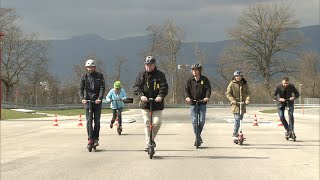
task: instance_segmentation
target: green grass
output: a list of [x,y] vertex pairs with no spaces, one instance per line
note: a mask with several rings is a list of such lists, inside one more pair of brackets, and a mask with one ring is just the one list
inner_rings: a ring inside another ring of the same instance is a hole
[[[54,114],[66,116],[73,116],[82,114],[83,115],[85,114],[85,110],[83,109],[69,109],[67,110],[48,110],[36,111],[38,112],[50,114]],[[102,114],[107,114],[112,113],[112,110],[110,109],[102,109]]]
[[[45,114],[42,114],[37,114],[21,112],[16,111],[7,109],[1,109],[1,118],[4,119],[14,119],[29,118],[33,118],[46,117],[47,116],[46,114],[50,114],[55,114],[65,116],[77,116],[81,114],[83,115],[85,114],[85,110],[83,109],[77,109],[59,110],[40,110],[35,112],[42,113],[47,113]],[[108,114],[112,113],[112,110],[108,108],[109,109],[102,109],[102,114]],[[125,109],[122,111],[126,111],[129,109]]]
[[7,109],[1,109],[1,118],[4,119],[16,119],[27,118],[31,118],[46,117],[46,115],[40,114],[36,114],[21,112],[16,111]]

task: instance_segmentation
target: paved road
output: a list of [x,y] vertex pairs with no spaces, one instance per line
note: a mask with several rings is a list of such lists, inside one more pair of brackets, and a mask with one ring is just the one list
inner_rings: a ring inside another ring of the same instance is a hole
[[[232,116],[228,108],[209,108],[207,112],[207,120],[203,134],[204,143],[200,150],[193,147],[193,138],[189,109],[165,109],[163,116],[163,124],[156,140],[157,144],[156,153],[151,161],[143,150],[144,144],[144,135],[140,112],[138,109],[123,113],[124,119],[137,121],[134,123],[124,124],[124,134],[119,136],[114,129],[107,128],[110,115],[103,115],[100,141],[100,145],[97,151],[89,153],[86,148],[86,142],[85,126],[78,127],[78,117],[58,117],[58,127],[52,126],[54,118],[29,119],[19,120],[1,121],[1,180],[23,179],[44,180],[117,179],[247,179],[298,180],[302,179],[313,180],[319,180],[319,108],[304,109],[304,115],[300,109],[295,111],[297,142],[285,141],[283,127],[277,126],[277,114],[271,114],[267,115],[257,112],[263,108],[251,107],[245,116],[243,129],[247,140],[243,146],[232,144]],[[252,126],[254,114],[257,115],[259,127]]]

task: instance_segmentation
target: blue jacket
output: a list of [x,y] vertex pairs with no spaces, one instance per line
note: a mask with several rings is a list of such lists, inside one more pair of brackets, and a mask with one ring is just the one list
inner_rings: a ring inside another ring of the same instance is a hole
[[123,108],[124,107],[124,103],[123,100],[127,99],[127,97],[124,89],[120,88],[122,89],[120,91],[118,95],[115,90],[113,89],[115,88],[111,89],[108,93],[106,97],[106,99],[108,103],[111,102],[110,107],[110,108],[114,109],[121,108],[119,107]]

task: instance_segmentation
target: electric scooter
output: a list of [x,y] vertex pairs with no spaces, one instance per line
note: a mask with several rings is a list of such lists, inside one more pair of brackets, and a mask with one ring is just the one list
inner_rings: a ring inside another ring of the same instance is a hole
[[[286,140],[289,140],[289,138],[292,138],[295,143],[296,139],[296,136],[294,130],[289,128],[289,132],[287,135],[286,137],[285,135]],[[289,126],[290,128],[290,122],[291,124],[290,119],[289,110],[289,105],[288,105],[290,100],[289,99],[285,99],[286,101],[286,105],[288,108],[287,108],[289,119]],[[293,126],[292,127],[293,129]]]
[[124,103],[124,101],[119,99],[117,100],[110,100],[112,101],[110,102],[115,101],[116,105],[116,115],[117,113],[116,119],[118,119],[118,123],[117,132],[120,136],[122,132],[122,118],[118,118],[120,117],[121,117],[121,116],[118,105],[118,101],[123,101]]
[[[239,143],[241,145],[243,145],[243,141],[244,142],[246,138],[245,138],[243,133],[242,132],[242,119],[240,119],[240,125],[238,135],[238,139],[234,140],[234,143],[238,144]],[[240,107],[239,106],[240,112],[240,117],[242,114],[242,104],[243,106],[244,102],[236,102],[238,103]]]
[[201,145],[200,139],[198,137],[199,132],[200,120],[200,111],[198,107],[199,103],[203,102],[203,100],[193,100],[193,102],[197,103],[195,104],[196,116],[196,140],[195,145],[197,150]]
[[89,113],[89,123],[88,121],[89,125],[88,124],[89,131],[88,129],[89,134],[89,138],[87,146],[88,151],[91,152],[93,148],[96,152],[96,146],[94,145],[93,136],[93,129],[92,125],[93,121],[92,103],[94,103],[94,101],[88,100],[86,100],[87,102]]
[[148,101],[149,101],[150,111],[150,135],[149,140],[148,147],[146,151],[147,151],[150,159],[152,159],[155,152],[154,147],[152,136],[153,136],[153,107],[152,107],[154,100],[153,98],[149,98]]

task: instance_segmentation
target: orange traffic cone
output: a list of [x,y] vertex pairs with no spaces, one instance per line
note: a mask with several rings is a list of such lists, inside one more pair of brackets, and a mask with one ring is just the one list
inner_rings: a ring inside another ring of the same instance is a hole
[[253,126],[258,126],[257,117],[255,113],[253,124]]
[[83,126],[81,118],[81,113],[79,116],[79,121],[77,126]]
[[60,126],[58,124],[57,115],[55,113],[55,119],[53,125],[54,126]]
[[283,125],[280,119],[279,118],[277,125],[278,126],[283,126]]

